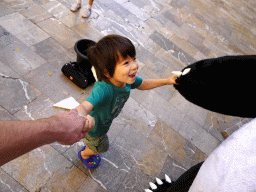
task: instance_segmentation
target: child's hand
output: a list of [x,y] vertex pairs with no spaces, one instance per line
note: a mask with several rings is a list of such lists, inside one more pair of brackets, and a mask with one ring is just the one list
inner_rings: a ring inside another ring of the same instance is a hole
[[177,77],[178,79],[178,75],[175,74],[170,77],[168,79],[169,84],[177,84],[175,80],[176,80]]
[[92,130],[93,129],[95,125],[95,121],[94,117],[93,117],[89,115],[87,115],[86,118],[87,119],[85,125],[84,131],[88,132]]

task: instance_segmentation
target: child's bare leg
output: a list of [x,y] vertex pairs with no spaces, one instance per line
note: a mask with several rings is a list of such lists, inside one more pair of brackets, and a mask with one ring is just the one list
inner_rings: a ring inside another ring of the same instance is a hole
[[81,151],[81,156],[83,159],[87,159],[92,155],[98,155],[96,154],[90,149],[89,148],[87,145],[84,151]]

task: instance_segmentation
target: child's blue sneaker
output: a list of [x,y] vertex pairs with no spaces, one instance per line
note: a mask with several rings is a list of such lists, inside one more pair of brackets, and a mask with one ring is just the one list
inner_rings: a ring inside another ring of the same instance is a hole
[[98,153],[97,155],[91,155],[94,156],[95,161],[98,165],[99,164],[101,160],[101,157]]
[[78,157],[88,169],[94,169],[99,166],[101,159],[100,155],[99,154],[90,156],[88,159],[83,159],[81,156],[81,151],[83,151],[85,149],[86,145],[78,152]]

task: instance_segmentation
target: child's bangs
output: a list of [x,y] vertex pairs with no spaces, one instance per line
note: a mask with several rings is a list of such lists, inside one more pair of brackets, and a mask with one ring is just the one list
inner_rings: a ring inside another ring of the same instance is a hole
[[[129,41],[131,40],[125,39],[124,42],[120,43],[117,48],[117,52],[125,59],[129,56],[132,58],[134,58],[136,55],[136,51],[134,45]],[[120,59],[119,57],[118,59]]]

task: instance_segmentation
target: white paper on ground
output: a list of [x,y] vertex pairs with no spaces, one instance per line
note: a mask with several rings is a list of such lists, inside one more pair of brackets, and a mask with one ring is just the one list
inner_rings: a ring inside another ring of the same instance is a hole
[[58,107],[66,109],[70,109],[70,110],[75,108],[80,105],[73,97],[69,97],[69,98],[63,100],[53,105],[54,107]]

